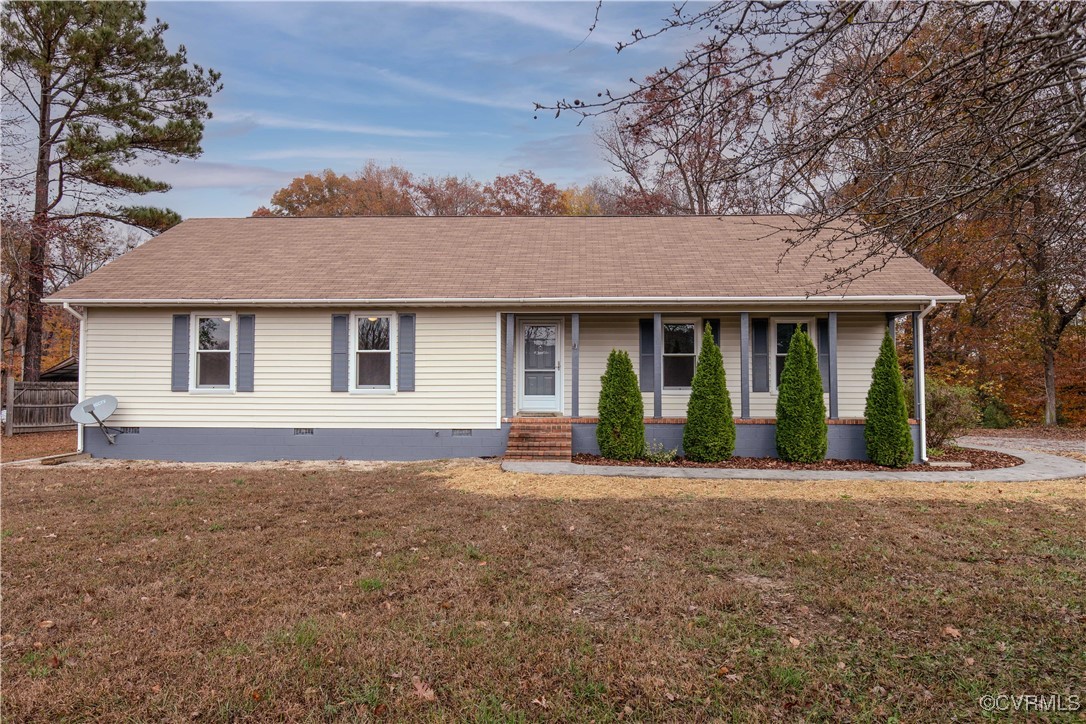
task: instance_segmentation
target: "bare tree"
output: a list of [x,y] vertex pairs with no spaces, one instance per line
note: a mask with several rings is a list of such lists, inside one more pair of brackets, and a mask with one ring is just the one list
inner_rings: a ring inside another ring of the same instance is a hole
[[[1082,259],[1086,254],[1086,239],[1079,214],[1086,190],[1086,3],[1028,2],[765,2],[753,0],[694,8],[682,4],[662,27],[647,33],[636,31],[620,49],[680,27],[706,31],[710,40],[689,50],[674,68],[663,70],[627,93],[601,92],[595,101],[560,101],[550,107],[583,115],[656,113],[646,100],[663,89],[674,98],[673,105],[709,96],[712,105],[701,114],[726,113],[738,101],[747,102],[763,138],[738,157],[730,172],[736,178],[757,176],[771,201],[808,215],[809,223],[790,240],[808,256],[822,256],[838,262],[821,290],[843,287],[903,251],[918,256],[958,237],[962,222],[1009,214],[1005,239],[1014,259],[1012,278],[1027,287],[1045,358],[1047,423],[1056,419],[1054,358],[1061,334],[1086,306]],[[717,74],[732,81],[723,92],[711,93]]]
[[[628,106],[612,116],[610,124],[597,131],[598,142],[611,166],[627,180],[628,186],[640,196],[642,208],[656,212],[694,214],[751,213],[763,210],[765,200],[753,175],[736,173],[743,159],[761,139],[753,108],[753,93],[735,93],[734,82],[720,71],[731,58],[727,47],[707,53],[703,64],[676,72],[662,71],[646,79]],[[691,86],[696,86],[697,92],[687,92]]]

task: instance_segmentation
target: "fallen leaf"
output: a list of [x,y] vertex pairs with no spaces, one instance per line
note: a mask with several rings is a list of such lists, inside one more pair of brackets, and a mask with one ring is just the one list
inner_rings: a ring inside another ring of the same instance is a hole
[[844,662],[839,661],[837,664],[837,668],[840,670],[845,670],[846,666]]
[[944,635],[956,639],[960,639],[961,635],[960,631],[952,626],[948,625],[943,628]]
[[55,625],[54,621],[50,620],[44,620],[38,623],[38,628],[43,629],[49,629],[54,627]]
[[412,681],[416,695],[420,700],[427,701],[435,701],[437,697],[435,692],[429,685],[424,682],[417,676],[413,676]]
[[62,662],[55,654],[50,658],[49,663],[50,667],[55,669],[60,667]]
[[723,676],[729,673],[730,670],[728,666],[725,665],[718,668],[717,673],[719,676]]
[[261,701],[262,697],[261,693],[257,690],[253,690],[250,695],[252,700],[256,702]]
[[792,648],[799,648],[801,644],[800,640],[794,637],[789,637],[789,642]]
[[965,665],[970,666],[974,665],[975,661],[973,658],[969,657],[968,656],[965,660]]
[[547,701],[545,696],[540,696],[539,698],[533,699],[531,703],[545,709],[549,708],[549,704]]

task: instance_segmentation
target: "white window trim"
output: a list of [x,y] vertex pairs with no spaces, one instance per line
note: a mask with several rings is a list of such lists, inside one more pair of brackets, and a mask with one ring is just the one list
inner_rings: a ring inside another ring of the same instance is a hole
[[[219,310],[217,311],[203,311],[193,312],[190,317],[190,369],[189,392],[193,394],[231,394],[236,393],[238,316],[234,311]],[[198,319],[208,317],[227,317],[231,319],[229,362],[230,381],[228,386],[201,387],[197,386],[197,376],[199,347],[199,330]]]
[[808,324],[808,332],[816,351],[817,359],[818,344],[817,317],[791,317],[771,317],[768,342],[770,353],[770,368],[769,372],[770,394],[774,395],[778,394],[776,379],[777,337],[776,327],[778,323]]
[[[349,393],[364,395],[395,395],[398,390],[398,317],[395,312],[374,310],[352,312],[350,316],[348,373],[349,377]],[[356,383],[357,379],[357,356],[358,318],[387,317],[389,321],[390,349],[390,383],[388,387],[358,387]]]
[[[697,364],[700,356],[701,339],[704,332],[704,322],[699,318],[670,318],[664,317],[661,322],[661,329],[668,324],[689,324],[693,325],[695,347],[694,354],[694,367],[696,375]],[[667,392],[687,393],[692,389],[691,386],[665,386],[662,391]],[[666,357],[673,356],[690,356],[688,355],[670,355],[662,351],[661,354],[661,366]],[[663,350],[664,341],[662,338],[661,343],[661,349]],[[663,373],[661,370],[661,378],[663,378]]]

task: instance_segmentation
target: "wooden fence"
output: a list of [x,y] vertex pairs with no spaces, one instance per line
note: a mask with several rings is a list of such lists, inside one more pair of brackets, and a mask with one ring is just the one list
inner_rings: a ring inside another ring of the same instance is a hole
[[3,432],[9,436],[13,434],[74,429],[76,426],[69,416],[69,411],[78,401],[78,382],[21,382],[8,378],[4,387],[3,408],[7,414]]

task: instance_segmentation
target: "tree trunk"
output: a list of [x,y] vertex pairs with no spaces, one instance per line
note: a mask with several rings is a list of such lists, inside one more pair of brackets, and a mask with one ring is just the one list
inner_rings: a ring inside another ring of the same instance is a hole
[[1056,368],[1056,347],[1045,340],[1041,342],[1043,346],[1045,398],[1045,406],[1044,425],[1049,426],[1058,425],[1057,411]]
[[41,370],[43,319],[43,308],[41,302],[44,291],[45,264],[48,241],[48,218],[51,147],[50,139],[51,127],[51,78],[46,74],[40,78],[38,150],[35,174],[34,199],[34,211],[31,227],[27,284],[25,341],[23,367],[23,381],[38,381]]

